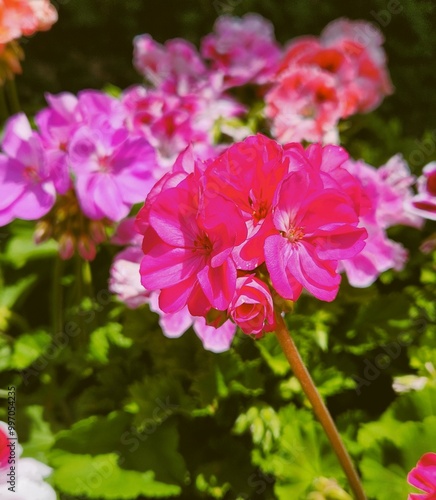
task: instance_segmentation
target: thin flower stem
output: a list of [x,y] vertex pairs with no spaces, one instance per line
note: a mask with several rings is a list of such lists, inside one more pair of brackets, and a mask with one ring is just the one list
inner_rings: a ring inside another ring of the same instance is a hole
[[63,288],[61,280],[63,275],[64,263],[58,255],[55,260],[53,271],[52,301],[52,313],[53,335],[55,335],[61,332],[63,328]]
[[277,324],[276,335],[287,359],[295,375],[299,381],[303,389],[313,408],[315,414],[322,426],[335,452],[353,490],[356,500],[367,500],[362,487],[360,479],[331,416],[320,395],[312,379],[286,326],[281,315],[277,312],[276,317]]
[[18,96],[18,94],[16,86],[15,79],[6,79],[5,87],[7,94],[9,105],[10,108],[13,114],[21,112],[21,108]]
[[0,126],[2,126],[9,116],[8,106],[7,105],[5,95],[5,88],[4,86],[0,84]]

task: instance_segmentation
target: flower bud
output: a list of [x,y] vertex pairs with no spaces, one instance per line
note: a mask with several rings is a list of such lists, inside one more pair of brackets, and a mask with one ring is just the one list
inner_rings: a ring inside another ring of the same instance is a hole
[[96,247],[93,241],[89,237],[85,235],[80,235],[78,242],[78,246],[77,244],[79,254],[82,258],[86,260],[91,261],[95,258],[96,254]]
[[45,220],[40,220],[36,225],[35,231],[33,236],[35,244],[40,244],[48,240],[52,235],[53,230],[52,226],[49,222]]
[[274,330],[275,324],[273,301],[269,290],[265,283],[252,275],[237,278],[235,294],[228,308],[228,313],[230,317],[242,330],[245,334],[254,334],[259,338],[265,332]]
[[68,232],[62,235],[59,240],[59,255],[62,260],[67,260],[71,258],[74,254],[75,241],[73,235]]

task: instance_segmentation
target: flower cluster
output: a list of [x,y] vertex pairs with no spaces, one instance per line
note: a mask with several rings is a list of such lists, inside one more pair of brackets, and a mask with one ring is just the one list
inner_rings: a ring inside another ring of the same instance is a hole
[[338,266],[340,261],[354,257],[364,248],[367,231],[359,225],[361,184],[341,165],[349,157],[341,147],[313,145],[305,150],[300,144],[292,143],[283,147],[273,140],[259,134],[231,146],[215,159],[205,163],[180,157],[171,171],[153,188],[137,217],[137,228],[144,236],[142,245],[141,280],[146,289],[159,291],[159,308],[166,313],[175,313],[186,307],[193,316],[216,317],[219,310],[223,319],[230,318],[246,333],[258,336],[275,328],[274,297],[294,301],[298,299],[304,289],[321,300],[332,301],[337,294],[340,281]]
[[125,113],[119,100],[100,92],[84,91],[77,97],[67,93],[48,97],[49,106],[37,114],[35,121],[38,127],[38,131],[32,130],[24,114],[15,115],[7,123],[2,142],[3,153],[0,157],[0,225],[7,224],[16,218],[28,220],[41,219],[37,226],[36,239],[41,242],[52,235],[62,244],[60,250],[62,258],[70,258],[76,247],[82,257],[91,260],[95,255],[95,245],[104,240],[104,225],[112,221],[117,221],[127,216],[133,204],[141,201],[156,179],[153,175],[156,153],[144,137],[130,133],[125,124]]
[[[274,80],[274,85],[266,96],[266,114],[272,121],[272,131],[275,137],[282,142],[306,140],[331,142],[336,139],[335,132],[338,120],[359,112],[367,112],[379,105],[384,96],[392,93],[392,86],[386,68],[386,57],[382,48],[383,40],[382,34],[370,24],[362,21],[350,21],[346,19],[338,19],[327,26],[319,37],[307,36],[297,38],[289,44],[282,59]],[[369,31],[371,36],[362,38],[361,34]]]
[[[56,500],[57,496],[52,487],[43,480],[51,474],[51,468],[44,464],[32,458],[21,458],[22,448],[18,442],[15,431],[4,422],[0,422],[0,498],[3,500],[31,500]],[[9,476],[12,467],[14,467],[15,476]],[[14,480],[14,489],[11,491],[11,485],[10,480]]]

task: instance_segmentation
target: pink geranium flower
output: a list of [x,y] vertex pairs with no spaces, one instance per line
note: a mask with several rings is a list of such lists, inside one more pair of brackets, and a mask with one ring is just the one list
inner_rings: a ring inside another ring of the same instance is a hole
[[358,227],[358,217],[348,197],[336,189],[323,188],[322,177],[303,171],[289,173],[278,189],[274,209],[273,219],[276,232],[267,238],[265,244],[266,263],[274,288],[283,297],[294,301],[298,299],[304,287],[316,297],[322,300],[331,301],[335,298],[339,288],[340,276],[337,271],[338,260],[351,258],[360,252],[364,246],[366,231]]
[[264,332],[273,331],[275,327],[274,308],[271,294],[267,286],[260,280],[252,275],[239,277],[237,281],[235,294],[228,308],[228,314],[235,324],[240,327],[243,332],[247,334],[252,334],[258,337],[262,336]]
[[352,286],[359,287],[366,287],[372,284],[381,273],[389,269],[402,270],[407,260],[409,254],[402,245],[389,239],[385,230],[396,224],[402,224],[417,227],[422,226],[422,219],[408,212],[407,208],[413,193],[410,186],[414,183],[414,178],[410,173],[406,164],[399,154],[391,158],[381,169],[376,169],[362,161],[347,161],[344,166],[360,183],[363,195],[368,199],[364,209],[359,212],[361,225],[367,229],[368,235],[367,244],[360,254],[341,263]]
[[0,153],[0,226],[6,225],[14,219],[34,220],[42,217],[51,209],[55,201],[55,188],[51,172],[50,158],[45,151],[39,135],[31,129],[30,125],[25,115],[21,113],[14,116],[7,122],[2,142],[2,149],[4,153]]
[[265,239],[270,233],[273,227],[272,218],[272,208],[274,196],[277,186],[287,172],[289,161],[283,158],[283,150],[278,143],[260,134],[257,134],[231,146],[221,155],[217,159],[210,163],[205,173],[206,185],[206,195],[212,198],[217,191],[223,193],[235,203],[242,214],[247,226],[248,235],[246,240],[236,249],[234,257],[239,269],[252,270],[264,262],[263,248]]
[[436,500],[436,453],[429,452],[423,455],[418,462],[415,468],[409,472],[407,479],[410,484],[426,493],[410,493],[407,500]]
[[241,214],[233,203],[217,193],[213,203],[205,203],[200,183],[195,173],[189,175],[176,186],[163,190],[156,196],[150,209],[146,205],[143,209],[150,225],[145,231],[143,245],[144,257],[141,264],[142,283],[146,289],[161,290],[159,301],[160,308],[165,312],[175,312],[187,305],[191,314],[200,316],[206,313],[211,307],[221,310],[226,310],[232,298],[236,284],[236,266],[232,258],[233,249],[246,238],[246,227]]
[[327,140],[331,142],[335,141],[336,127],[341,115],[340,101],[335,79],[329,74],[313,67],[302,67],[294,66],[279,76],[274,87],[266,95],[266,106],[265,115],[272,120],[272,133],[282,143],[305,140],[312,141]]
[[104,128],[84,125],[75,132],[71,142],[69,159],[71,167],[76,176],[75,188],[83,211],[89,218],[98,220],[106,217],[111,220],[117,221],[128,215],[133,204],[143,201],[145,195],[155,182],[153,171],[155,164],[155,157],[154,150],[144,138],[132,138],[125,129],[112,129],[109,125]]
[[207,70],[205,64],[201,59],[196,48],[184,39],[175,39],[167,41],[164,46],[158,43],[148,34],[144,34],[136,37],[134,40],[134,64],[138,71],[151,83],[156,87],[162,86],[167,83],[171,83],[182,92],[183,88],[192,87],[195,83],[204,78]]
[[24,35],[29,36],[38,31],[48,30],[57,20],[58,16],[56,10],[49,0],[1,0],[0,5],[0,44],[7,43]]
[[247,14],[241,18],[226,16],[220,16],[214,25],[214,32],[203,38],[201,45],[201,54],[206,58],[211,60],[212,70],[223,74],[225,88],[243,85],[248,83],[259,84],[267,83],[276,69],[281,53],[278,45],[275,40],[272,24],[257,14]]

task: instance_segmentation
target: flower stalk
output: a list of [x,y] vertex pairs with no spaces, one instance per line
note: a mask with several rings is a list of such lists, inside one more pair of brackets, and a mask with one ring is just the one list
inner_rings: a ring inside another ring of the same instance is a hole
[[286,326],[280,313],[276,312],[276,321],[277,327],[275,332],[282,349],[294,373],[301,385],[303,390],[310,402],[315,414],[322,426],[337,456],[357,500],[367,500],[365,495],[360,479],[330,414],[317,389],[312,379]]

